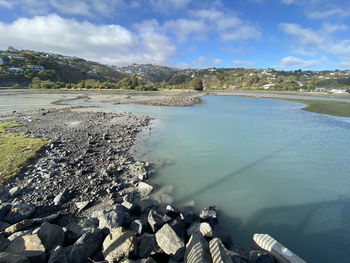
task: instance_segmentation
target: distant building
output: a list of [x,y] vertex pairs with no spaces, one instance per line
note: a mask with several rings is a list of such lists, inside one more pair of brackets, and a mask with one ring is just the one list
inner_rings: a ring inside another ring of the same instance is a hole
[[23,74],[24,72],[24,70],[20,68],[12,67],[10,68],[8,68],[7,71],[11,73],[16,73]]
[[28,68],[32,70],[39,71],[44,70],[46,69],[42,66],[34,65],[28,65]]
[[0,65],[3,65],[4,63],[2,58],[0,58]]
[[98,73],[94,71],[89,71],[86,73],[88,76],[97,77],[98,75]]
[[333,88],[332,90],[331,88],[331,92],[335,94],[342,94],[346,93],[346,90],[344,89],[337,89]]
[[274,86],[276,85],[274,83],[271,83],[263,85],[263,87],[265,90],[269,89]]
[[327,91],[326,88],[316,88],[315,91],[318,92],[326,92]]

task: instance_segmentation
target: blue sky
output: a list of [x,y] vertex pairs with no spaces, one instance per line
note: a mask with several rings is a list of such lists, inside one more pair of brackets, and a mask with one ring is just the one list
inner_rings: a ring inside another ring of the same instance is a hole
[[108,64],[123,65],[134,63],[153,63],[184,68],[190,67],[203,68],[215,66],[220,67],[274,68],[286,70],[299,69],[311,70],[330,69],[350,69],[350,1],[342,0],[206,0],[199,1],[187,0],[54,0],[0,0],[0,49],[6,49],[9,45],[19,49],[26,49],[58,53],[76,56]]

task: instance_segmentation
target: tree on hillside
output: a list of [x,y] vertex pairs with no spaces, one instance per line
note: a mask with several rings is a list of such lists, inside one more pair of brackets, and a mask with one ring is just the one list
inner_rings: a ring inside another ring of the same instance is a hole
[[203,83],[201,79],[202,78],[196,77],[195,77],[191,80],[190,85],[194,90],[199,90],[199,91],[203,90]]

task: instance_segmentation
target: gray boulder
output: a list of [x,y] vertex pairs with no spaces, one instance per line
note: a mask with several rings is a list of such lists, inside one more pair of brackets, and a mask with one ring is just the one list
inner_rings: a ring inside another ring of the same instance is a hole
[[6,221],[10,223],[11,224],[13,224],[28,218],[34,213],[35,209],[35,207],[31,205],[24,203],[20,203],[22,204],[17,204],[12,206],[4,219]]
[[129,229],[136,233],[137,235],[141,235],[144,231],[145,225],[143,221],[138,219],[137,219],[133,221],[132,221],[129,227]]
[[56,225],[45,222],[40,226],[39,232],[38,230],[38,235],[46,249],[49,253],[57,246],[61,246],[63,244],[64,238],[64,233],[61,227],[60,227]]
[[92,217],[96,217],[99,221],[99,228],[110,228],[108,229],[116,228],[122,226],[127,226],[131,221],[130,215],[128,213],[125,207],[121,206],[117,206],[114,210],[107,211],[101,210],[93,213]]
[[2,203],[4,204],[0,204],[0,220],[2,221],[5,217],[6,215],[9,211],[11,207],[11,205],[7,203]]
[[202,223],[201,223],[199,228],[200,232],[203,235],[201,236],[208,237],[213,237],[213,229],[209,223],[205,222],[204,222]]
[[144,182],[139,182],[138,186],[137,187],[138,192],[140,193],[141,197],[145,197],[149,195],[153,190],[153,186],[150,185]]
[[168,255],[172,256],[174,259],[179,261],[183,259],[185,250],[185,247],[184,240],[181,239],[174,230],[169,224],[165,224],[157,231],[155,235],[158,246]]
[[218,209],[214,206],[208,206],[208,207],[202,210],[199,216],[202,221],[209,222],[210,224],[214,224],[218,223],[219,213]]
[[83,263],[87,262],[88,258],[92,258],[96,253],[100,247],[102,243],[103,239],[102,231],[98,229],[94,229],[82,235],[74,244],[69,254],[69,262],[74,263]]
[[133,232],[126,230],[121,227],[116,228],[112,228],[110,233],[103,242],[102,247],[102,253],[108,262],[118,262],[131,256],[135,254],[136,250],[136,236]]
[[232,260],[227,250],[220,239],[218,238],[213,238],[209,243],[210,252],[213,259],[213,263],[220,263],[218,262],[227,263],[232,263]]
[[12,241],[10,245],[6,248],[5,252],[12,254],[16,254],[21,255],[28,258],[31,263],[41,263],[45,262],[46,257],[46,253],[45,248],[42,243],[40,239],[37,235],[24,235],[26,236],[21,236]]
[[184,261],[190,263],[207,263],[205,262],[211,263],[212,261],[211,256],[209,251],[209,247],[207,242],[199,233],[195,233],[193,234],[192,234],[187,244],[186,245],[186,250],[184,258]]
[[76,202],[75,204],[78,209],[78,213],[79,213],[87,207],[90,203],[89,201],[84,201],[82,202]]
[[23,255],[12,254],[4,252],[0,252],[0,263],[30,263],[29,259]]

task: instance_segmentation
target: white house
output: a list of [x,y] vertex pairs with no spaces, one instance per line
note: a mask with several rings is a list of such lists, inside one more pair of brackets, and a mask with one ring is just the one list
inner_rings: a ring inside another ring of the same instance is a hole
[[11,73],[16,73],[23,74],[24,72],[24,70],[20,68],[12,67],[10,68],[8,68],[7,71]]
[[28,68],[32,70],[39,71],[44,70],[46,69],[42,66],[34,65],[28,65]]

